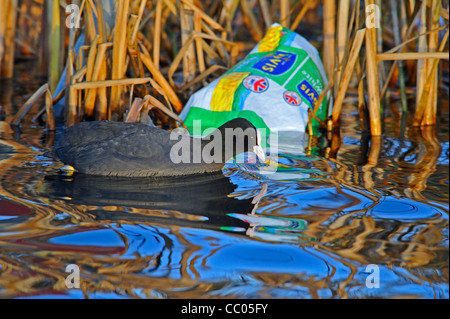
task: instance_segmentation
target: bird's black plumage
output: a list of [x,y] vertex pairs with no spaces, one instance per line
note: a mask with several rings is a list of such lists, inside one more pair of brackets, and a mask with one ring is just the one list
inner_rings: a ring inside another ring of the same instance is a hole
[[[153,176],[175,176],[208,173],[220,171],[227,160],[226,154],[237,155],[234,146],[224,140],[220,143],[222,154],[219,159],[211,163],[198,156],[199,162],[193,160],[194,152],[200,151],[194,147],[196,139],[201,151],[212,139],[208,137],[198,140],[191,136],[180,134],[171,137],[171,132],[158,128],[138,123],[129,123],[106,121],[97,121],[93,122],[84,122],[66,129],[63,135],[56,144],[52,153],[53,157],[60,160],[65,164],[72,166],[81,173],[108,176],[128,176],[132,177]],[[220,133],[220,138],[225,139],[225,130],[239,128],[243,130],[250,128],[250,136],[237,136],[235,140],[241,137],[245,140],[243,152],[252,151],[257,143],[257,130],[247,119],[237,118],[224,124],[211,134]],[[178,150],[182,145],[184,150],[188,150],[189,161],[178,163],[174,162],[171,157],[171,150],[176,145]],[[229,147],[233,148],[231,152],[227,152]]]

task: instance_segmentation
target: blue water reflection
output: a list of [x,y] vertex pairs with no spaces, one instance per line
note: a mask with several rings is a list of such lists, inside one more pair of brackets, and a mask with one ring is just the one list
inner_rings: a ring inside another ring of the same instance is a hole
[[[7,298],[280,298],[448,298],[448,190],[448,176],[443,174],[449,168],[442,151],[432,159],[429,154],[414,151],[414,143],[387,138],[380,146],[377,161],[372,163],[371,152],[345,152],[338,160],[317,156],[300,156],[282,155],[279,162],[284,165],[281,178],[258,175],[252,168],[228,163],[222,174],[207,177],[159,181],[92,177],[79,174],[64,176],[59,173],[57,164],[32,153],[13,152],[10,147],[0,148],[2,159],[0,206],[0,296]],[[67,264],[78,264],[81,275],[81,289],[68,289],[64,283]],[[365,269],[370,264],[379,268],[380,288],[368,288],[366,281],[370,273]],[[351,140],[341,148],[359,146]],[[383,145],[389,147],[398,146],[400,150],[383,150]],[[424,165],[415,168],[417,160]]]

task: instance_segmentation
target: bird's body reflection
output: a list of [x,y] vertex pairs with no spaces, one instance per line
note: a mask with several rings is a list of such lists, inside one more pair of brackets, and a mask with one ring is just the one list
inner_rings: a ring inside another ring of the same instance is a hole
[[[252,214],[263,194],[258,194],[255,198],[237,199],[233,194],[237,186],[221,173],[199,176],[160,178],[156,179],[142,178],[109,177],[82,174],[76,174],[72,176],[52,175],[47,176],[40,195],[56,199],[62,199],[76,205],[98,206],[89,210],[89,214],[93,215],[96,220],[109,221],[119,221],[167,224],[215,229],[241,229],[243,233],[250,225],[246,222],[233,217],[228,214]],[[151,210],[166,211],[176,211],[182,213],[185,218],[168,218],[172,215],[151,214]],[[125,209],[112,211],[104,208],[106,206],[120,206]],[[137,208],[131,213],[125,208]]]

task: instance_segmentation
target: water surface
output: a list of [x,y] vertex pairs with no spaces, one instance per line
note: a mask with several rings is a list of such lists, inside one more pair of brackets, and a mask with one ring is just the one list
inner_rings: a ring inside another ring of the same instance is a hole
[[[437,126],[423,129],[411,128],[409,117],[402,123],[399,115],[390,113],[396,105],[386,111],[389,116],[382,137],[372,138],[360,134],[357,105],[345,104],[342,120],[342,135],[330,141],[313,142],[304,156],[282,155],[279,159],[285,173],[293,173],[296,178],[263,178],[229,162],[220,175],[161,181],[145,179],[111,179],[83,175],[65,176],[59,172],[60,164],[42,156],[43,152],[51,148],[57,135],[47,132],[31,119],[40,110],[37,105],[25,119],[19,130],[12,131],[3,121],[0,127],[0,296],[4,298],[365,298],[448,298],[448,198],[449,141],[448,136],[448,102],[443,101],[439,106],[440,120]],[[0,102],[8,120],[42,81],[19,68],[16,82],[3,81]],[[65,280],[68,275],[66,267],[73,264],[80,268],[80,288],[67,288]],[[379,271],[379,288],[369,288],[366,282],[372,271],[369,265],[375,265]]]

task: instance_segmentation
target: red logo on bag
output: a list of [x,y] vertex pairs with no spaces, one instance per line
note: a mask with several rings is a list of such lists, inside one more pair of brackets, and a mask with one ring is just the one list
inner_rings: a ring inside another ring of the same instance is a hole
[[290,105],[296,106],[300,105],[302,101],[300,97],[296,92],[292,91],[286,91],[283,93],[283,97],[286,103],[287,103]]
[[264,77],[259,76],[255,75],[251,75],[244,79],[243,84],[246,88],[253,91],[253,92],[260,93],[266,91],[269,86],[269,84],[268,80]]

